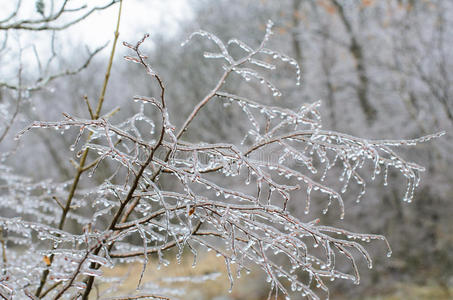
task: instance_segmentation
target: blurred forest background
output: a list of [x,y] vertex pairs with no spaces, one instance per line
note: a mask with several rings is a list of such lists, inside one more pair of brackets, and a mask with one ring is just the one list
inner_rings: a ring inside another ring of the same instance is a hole
[[[362,299],[379,295],[396,295],[396,299],[452,299],[453,273],[453,169],[448,168],[453,161],[453,50],[453,0],[253,0],[187,0],[185,16],[172,25],[154,25],[147,51],[150,63],[166,82],[168,103],[173,115],[182,117],[171,121],[177,126],[215,82],[222,70],[220,64],[202,59],[203,50],[213,46],[203,40],[181,49],[180,44],[191,32],[201,28],[214,33],[224,40],[236,37],[256,46],[263,34],[268,19],[275,21],[273,48],[295,58],[302,68],[302,84],[295,87],[294,69],[287,67],[272,79],[284,94],[278,99],[262,96],[261,86],[232,80],[227,86],[238,94],[269,104],[291,107],[321,99],[325,128],[369,138],[413,138],[445,129],[448,135],[410,150],[405,157],[427,167],[413,204],[401,202],[406,184],[404,177],[389,172],[387,187],[380,177],[371,185],[361,203],[355,203],[356,193],[352,187],[346,196],[346,217],[340,226],[351,231],[383,234],[388,238],[393,249],[393,257],[388,259],[378,246],[374,252],[375,266],[371,271],[361,265],[362,279],[360,286],[351,286],[350,282],[335,282],[332,291],[334,299]],[[2,164],[14,167],[30,178],[53,178],[63,181],[71,178],[73,171],[68,159],[74,154],[68,150],[75,135],[60,135],[58,131],[36,131],[19,142],[13,140],[14,134],[34,120],[59,120],[63,111],[81,117],[88,117],[83,96],[96,97],[103,79],[107,55],[106,51],[95,56],[88,67],[74,76],[56,79],[38,91],[31,91],[21,103],[17,103],[18,116],[0,149],[5,158]],[[50,56],[49,48],[33,46],[40,38],[37,33],[19,33],[11,34],[0,55],[1,70],[0,77],[0,121],[15,107],[15,93],[6,84],[16,79],[20,63],[23,67],[23,84],[35,82],[40,66],[31,58],[19,59],[18,48],[26,55]],[[244,129],[242,115],[236,113],[235,108],[212,102],[196,122],[187,138],[194,141],[214,142],[234,140]],[[120,48],[113,67],[111,82],[106,95],[106,111],[126,103],[136,94],[149,95],[156,93],[141,72],[120,58],[127,52]],[[93,50],[98,45],[72,44],[64,30],[55,32],[52,37],[56,56],[49,68],[62,70],[83,64],[87,57],[86,46]],[[262,278],[251,277],[223,299],[247,299],[236,289],[246,288],[251,300],[267,295]],[[134,20],[136,35],[120,35],[120,41],[134,42],[150,30],[147,18]],[[322,223],[334,225],[338,223],[337,214],[321,215]],[[304,219],[303,204],[293,201],[290,208]],[[99,38],[99,45],[112,37],[113,26]],[[151,11],[157,1],[136,1]],[[322,211],[314,200],[310,218]],[[160,2],[161,14],[173,14],[175,8],[167,9]],[[131,114],[127,106],[120,109],[119,116]],[[214,283],[209,283],[200,290],[218,289]],[[432,289],[412,295],[414,289]],[[228,294],[226,289],[220,289],[217,295]],[[207,257],[207,265],[216,265]],[[101,169],[95,175],[101,177]],[[101,167],[108,169],[107,163]]]

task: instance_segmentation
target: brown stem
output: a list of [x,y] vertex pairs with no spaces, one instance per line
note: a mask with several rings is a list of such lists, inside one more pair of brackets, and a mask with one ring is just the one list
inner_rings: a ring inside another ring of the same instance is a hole
[[[176,140],[179,140],[187,130],[189,125],[194,119],[198,113],[217,93],[224,84],[226,79],[235,67],[239,66],[247,62],[250,58],[261,50],[264,46],[266,39],[263,40],[257,49],[228,67],[224,72],[214,88],[198,103],[183,124],[181,128],[176,135]],[[161,134],[156,144],[153,148],[150,155],[139,171],[132,186],[125,200],[122,202],[109,227],[110,230],[114,230],[119,220],[122,224],[127,221],[128,217],[133,211],[141,198],[136,198],[121,219],[120,218],[127,205],[133,198],[133,194],[144,171],[151,162],[157,149],[162,145],[164,134],[164,128],[162,128]],[[94,281],[94,277],[90,276],[87,282],[87,288],[82,298],[83,300],[87,300]],[[164,93],[165,90],[162,82],[159,76],[155,74],[155,76],[161,88],[161,95],[162,107],[165,108]],[[131,48],[137,52],[140,63],[146,67],[148,67],[140,54],[138,49],[140,45],[146,37],[136,44],[136,46]],[[154,182],[157,177],[161,172],[163,168],[159,167],[149,179]],[[163,161],[168,161],[172,150],[168,150]],[[101,248],[99,247],[95,250],[95,254],[99,252]],[[109,249],[113,248],[113,243],[109,245]],[[97,268],[97,264],[93,264],[93,268]]]
[[203,100],[198,103],[189,116],[185,121],[177,135],[176,136],[178,140],[187,130],[189,125],[193,120],[200,110],[208,103],[210,99],[214,97],[221,87],[223,86],[224,82],[231,71],[231,68],[228,68],[223,74],[222,76],[215,87],[207,94]]
[[62,284],[62,281],[60,281],[56,282],[56,283],[52,285],[46,290],[41,294],[40,298],[44,298],[48,293],[57,287],[61,284]]
[[[263,49],[266,39],[264,39],[256,50],[251,52],[227,68],[224,72],[214,88],[196,105],[191,113],[187,118],[179,131],[176,135],[176,139],[179,140],[186,131],[187,131],[188,127],[193,120],[201,109],[215,96],[216,96],[220,89],[224,84],[228,76],[234,68],[243,64],[247,62],[248,60],[262,49]],[[137,197],[131,205],[121,220],[121,224],[122,223],[126,222],[129,216],[133,211],[138,203],[140,199]],[[159,167],[154,173],[151,177],[151,181],[155,182],[154,181],[161,172],[163,168]],[[166,154],[164,159],[165,163],[170,158],[171,151],[169,150]],[[144,63],[140,55],[138,55],[142,64]],[[156,76],[158,79],[159,80],[158,76]],[[138,47],[138,43],[136,47]]]
[[[119,10],[113,44],[105,76],[103,85],[94,116],[94,119],[98,119],[101,111],[104,100],[105,94],[109,79],[116,47],[117,42],[119,34],[119,27],[122,8],[122,0],[120,0]],[[83,153],[79,165],[79,167],[76,172],[75,177],[66,201],[66,205],[62,213],[59,224],[58,229],[63,229],[67,215],[71,207],[71,204],[81,176],[84,171],[84,167],[88,154],[88,147]],[[50,270],[50,265],[52,264],[54,257],[53,253],[50,257],[50,263],[48,267],[42,274],[39,286],[35,293],[36,296],[39,297],[46,283]]]
[[68,290],[69,289],[75,280],[81,269],[84,263],[87,259],[91,251],[89,250],[91,249],[87,249],[87,252],[83,258],[79,263],[72,277],[71,278],[67,283],[58,293],[54,298],[54,300],[56,300],[63,296],[67,289]]
[[[156,151],[162,143],[165,135],[164,118],[163,116],[162,121],[162,127],[159,138],[152,150],[149,156],[145,162],[140,168],[130,189],[125,199],[122,201],[120,206],[118,210],[115,214],[109,226],[110,231],[114,229],[124,210],[128,203],[133,199],[133,195],[138,186],[140,180],[145,170],[153,160]],[[163,109],[166,109],[165,96],[165,88],[163,82],[160,77],[156,73],[154,75],[160,87],[161,91],[161,106],[162,114],[164,113]],[[88,299],[89,294],[92,288],[94,280],[94,276],[89,276],[87,282],[87,287],[82,297],[83,300]],[[137,53],[140,60],[141,64],[147,67],[147,65],[140,54],[139,49],[141,42],[139,42],[134,49]],[[93,263],[91,265],[92,268],[98,268],[97,264]],[[96,255],[100,250],[99,246],[95,251]],[[111,250],[113,243],[109,247]]]
[[[60,220],[58,228],[60,231],[64,227],[65,221],[68,213],[70,209],[72,200],[78,185],[81,175],[83,171],[82,169],[86,161],[88,153],[88,150],[85,150],[83,154],[78,168],[66,202],[66,205],[63,210]],[[48,268],[44,270],[41,277],[40,284],[38,288],[35,293],[35,296],[40,297],[41,292],[47,280],[50,271],[50,267],[53,262],[54,258],[54,253],[49,258],[50,262]]]

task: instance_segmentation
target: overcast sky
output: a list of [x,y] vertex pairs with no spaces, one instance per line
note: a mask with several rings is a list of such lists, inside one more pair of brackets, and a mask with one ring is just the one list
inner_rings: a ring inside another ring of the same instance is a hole
[[[127,0],[123,2],[123,8],[120,29],[120,40],[126,40],[132,42],[141,38],[144,33],[150,33],[157,32],[167,34],[171,34],[178,30],[178,25],[180,21],[191,17],[191,10],[186,0],[169,0],[165,1],[157,0]],[[104,11],[98,12],[93,15],[88,19],[71,29],[74,39],[78,42],[86,43],[90,45],[96,45],[105,43],[105,41],[112,39],[118,11],[118,4]]]
[[[124,0],[120,28],[120,41],[137,42],[145,33],[171,35],[179,30],[181,21],[192,17],[191,9],[187,0]],[[57,32],[55,46],[60,56],[70,58],[75,54],[83,57],[84,53],[74,52],[74,48],[84,51],[85,45],[92,50],[112,40],[118,13],[119,3],[104,10],[95,12],[86,19],[66,30]],[[24,31],[16,32],[12,31],[8,38],[8,47],[11,51],[4,52],[12,57],[2,56],[2,76],[4,81],[15,80],[17,71],[17,52],[12,49],[23,49],[21,54],[22,60],[27,66],[29,73],[32,73],[30,68],[37,67],[36,53],[38,53],[41,63],[45,63],[51,56],[51,34],[46,31]],[[35,7],[36,0],[22,0],[18,14],[11,22],[27,19],[33,20],[41,18]],[[95,6],[102,6],[112,0],[71,0],[66,8],[71,9],[80,7],[86,4],[88,9]],[[11,0],[0,0],[0,20],[7,18],[15,9],[18,2]],[[67,13],[59,20],[60,24],[78,17],[78,13]],[[44,0],[46,16],[50,11],[50,1]],[[61,6],[63,0],[55,0],[54,12]],[[108,55],[109,51],[103,51],[98,55]]]

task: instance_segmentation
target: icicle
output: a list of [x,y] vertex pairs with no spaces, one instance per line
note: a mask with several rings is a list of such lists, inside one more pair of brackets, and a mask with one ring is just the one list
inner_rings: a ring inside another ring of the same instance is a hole
[[225,257],[225,261],[227,270],[227,274],[230,284],[230,288],[229,286],[228,292],[231,293],[233,288],[233,277],[231,272],[230,259],[227,257]]
[[307,189],[306,190],[307,195],[306,202],[306,206],[304,212],[306,214],[310,213],[309,212],[310,204],[310,196],[312,188],[312,185],[308,185]]

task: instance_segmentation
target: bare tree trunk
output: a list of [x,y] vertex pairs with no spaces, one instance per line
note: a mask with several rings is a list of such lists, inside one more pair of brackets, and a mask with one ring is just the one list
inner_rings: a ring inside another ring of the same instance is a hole
[[357,94],[359,101],[360,106],[365,115],[367,120],[370,124],[374,122],[376,118],[377,112],[373,105],[371,104],[368,96],[369,84],[363,51],[363,50],[356,37],[352,29],[352,27],[344,12],[343,6],[336,0],[332,0],[332,2],[336,7],[342,22],[345,27],[346,31],[349,36],[350,40],[349,50],[355,60],[355,65],[358,77],[359,83],[356,88]]
[[[327,97],[326,97],[328,105],[330,112],[330,120],[332,128],[336,128],[337,122],[336,118],[335,99],[335,87],[332,81],[332,75],[331,68],[334,63],[334,58],[329,55],[328,45],[327,39],[326,41],[325,37],[322,43],[322,47],[321,67],[325,77],[325,84],[327,91]],[[326,25],[326,31],[328,28]]]
[[302,0],[293,0],[292,26],[291,35],[294,57],[298,63],[300,65],[304,65],[302,64],[303,58],[303,54],[302,50],[298,36],[297,37],[298,33],[297,27],[298,28],[300,24],[300,17],[299,13],[300,7]]

